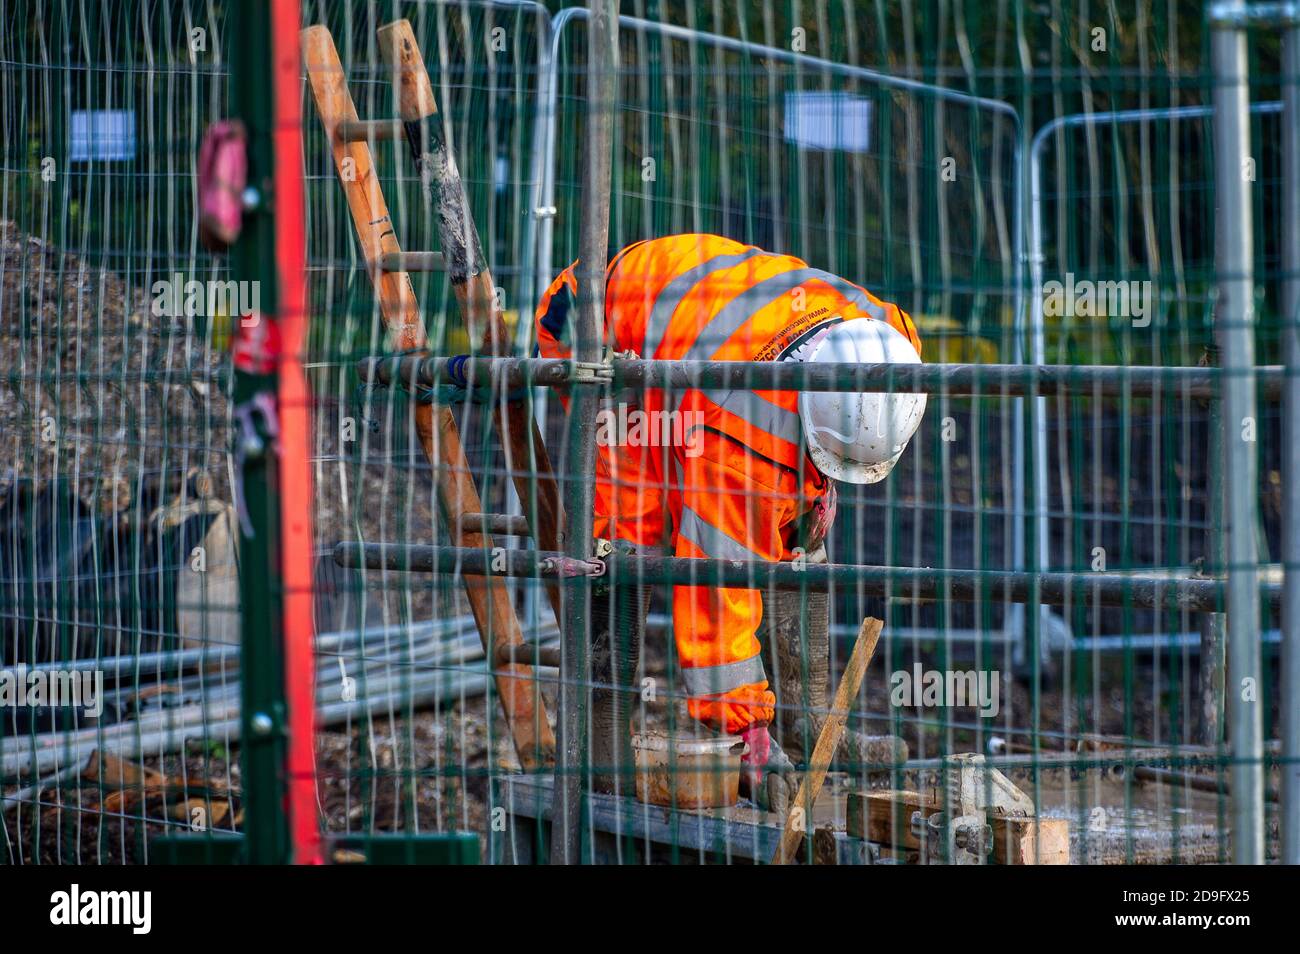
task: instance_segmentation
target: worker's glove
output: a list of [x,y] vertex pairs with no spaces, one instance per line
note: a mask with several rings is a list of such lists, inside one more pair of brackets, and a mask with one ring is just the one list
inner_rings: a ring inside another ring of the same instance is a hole
[[747,745],[746,752],[742,755],[740,780],[741,794],[746,796],[762,810],[785,814],[798,789],[798,774],[795,766],[771,737],[766,724],[753,724],[740,735]]
[[819,551],[829,534],[836,515],[837,505],[837,493],[834,481],[828,480],[826,488],[814,501],[813,506],[804,517],[803,534],[806,553],[811,554]]

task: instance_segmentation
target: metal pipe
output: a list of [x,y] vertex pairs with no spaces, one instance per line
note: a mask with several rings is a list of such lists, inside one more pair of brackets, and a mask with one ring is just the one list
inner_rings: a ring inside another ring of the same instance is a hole
[[[1169,632],[1140,635],[1074,636],[1068,646],[1069,651],[1090,654],[1131,654],[1174,653],[1200,654],[1202,645],[1200,632]],[[988,647],[1014,641],[1014,636],[1005,629],[980,629],[925,627],[897,627],[894,636],[902,642],[947,642],[951,648],[964,644],[977,644]],[[671,618],[668,614],[650,613],[646,621],[647,635],[672,638]],[[831,638],[846,649],[850,648],[859,630],[858,626],[834,623],[830,628]],[[1261,634],[1261,650],[1275,654],[1281,646],[1281,631],[1271,628]]]
[[[1081,393],[1141,397],[1170,393],[1210,400],[1221,394],[1223,374],[1218,368],[1193,367],[978,364],[940,363],[909,365],[836,363],[803,364],[757,361],[726,361],[615,359],[610,363],[614,374],[608,385],[614,388],[637,388],[832,391],[885,390],[896,393],[923,392],[959,397],[995,397]],[[368,357],[357,364],[362,379],[389,385],[396,381],[421,389],[458,382],[453,369],[474,388],[513,389],[525,386],[569,387],[575,380],[575,362],[563,359],[470,356],[438,357]],[[1264,397],[1275,399],[1282,395],[1284,370],[1280,365],[1256,369]]]
[[[611,188],[614,114],[618,94],[616,68],[619,20],[616,0],[589,0],[586,123],[582,144],[583,155],[576,315],[572,318],[573,356],[580,364],[593,365],[601,360],[605,307],[605,266],[607,261]],[[552,807],[551,864],[580,863],[582,774],[586,772],[586,716],[590,666],[585,649],[591,621],[591,587],[588,579],[579,576],[566,589],[557,725],[557,748]],[[569,462],[565,500],[567,517],[565,550],[570,561],[581,563],[592,559],[594,515],[594,472],[597,455],[596,430],[599,396],[595,381],[573,387],[569,411]]]
[[629,557],[615,554],[605,560],[619,572],[643,582],[782,589],[822,590],[837,586],[867,594],[919,599],[948,599],[971,602],[994,599],[1025,603],[1037,587],[1040,602],[1047,605],[1072,605],[1091,601],[1100,605],[1152,608],[1201,609],[1219,605],[1224,587],[1221,581],[1191,578],[1175,579],[1158,576],[1120,576],[1098,573],[1030,573],[1014,571],[940,569],[842,564],[757,563],[741,561],[649,556]]
[[[94,726],[75,732],[64,731],[38,736],[35,744],[7,747],[0,760],[0,779],[10,780],[45,774],[72,763],[83,765],[92,752],[98,750],[125,758],[159,756],[184,749],[189,740],[208,742],[218,738],[228,745],[240,741],[242,728],[237,702],[226,706],[200,705],[167,710],[148,723],[130,721],[111,726]],[[403,674],[381,681],[372,679],[372,688],[383,688],[384,692],[372,692],[351,701],[331,701],[332,693],[321,692],[316,712],[318,726],[330,725],[368,713],[386,713],[395,701],[412,711],[438,701],[485,693],[490,676],[476,672]]]
[[[1026,404],[1030,404],[1031,420],[1046,420],[1046,401],[1039,397],[1030,402],[1016,400],[1011,402],[1012,427],[1011,520],[1012,569],[1020,571],[1045,569],[1049,565],[1047,543],[1049,539],[1046,514],[1046,434],[1042,434],[1035,445],[1036,455],[1034,462],[1026,462]],[[1013,156],[1013,280],[1014,284],[1012,356],[1017,363],[1035,365],[1044,363],[1025,353],[1026,332],[1025,281],[1027,241],[1025,226],[1027,199],[1027,130],[1013,109],[1015,142]],[[1041,617],[1031,622],[1023,606],[1017,605],[1004,614],[1004,631],[1014,642],[1012,657],[1015,665],[1023,665],[1030,641],[1041,631]],[[1039,528],[1040,550],[1033,562],[1028,559],[1027,476],[1036,477],[1036,499],[1042,521]]]
[[[1048,605],[1072,605],[1079,603],[1136,608],[1168,608],[1180,611],[1213,611],[1222,607],[1226,592],[1224,580],[1156,575],[1057,572],[1036,574],[1016,571],[928,568],[843,564],[764,563],[732,560],[613,554],[603,559],[577,560],[559,552],[496,548],[492,551],[444,546],[340,543],[334,550],[335,562],[344,567],[415,572],[458,573],[469,576],[532,576],[581,575],[591,577],[614,571],[637,583],[736,587],[785,590],[824,590],[833,586],[857,591],[865,595],[888,595],[903,599],[949,599],[972,602],[994,599],[1023,603],[1030,599],[1033,587],[1039,587],[1039,602]],[[1261,590],[1272,603],[1280,599],[1280,586],[1265,582]]]
[[[1227,779],[1220,775],[1207,776],[1147,766],[1136,766],[1133,771],[1134,778],[1142,781],[1162,783],[1172,787],[1184,786],[1193,789],[1223,796],[1230,796],[1230,786]],[[1278,802],[1278,792],[1269,788],[1264,794],[1264,800],[1270,802]]]
[[[544,160],[547,120],[542,110],[534,108],[532,112],[532,132],[528,158],[529,173],[522,199],[525,211],[523,228],[514,261],[534,264],[520,268],[515,294],[521,320],[517,321],[514,330],[514,353],[528,354],[532,347],[532,322],[527,319],[537,299],[538,262],[540,257],[537,240],[539,220],[536,211],[540,206],[540,195],[543,184],[541,166]],[[536,32],[535,45],[537,88],[530,101],[535,105],[545,100],[544,87],[550,72],[549,62],[551,15],[544,5],[527,0],[520,4],[519,14],[529,12]],[[511,515],[523,515],[526,507],[530,518],[537,519],[537,500],[533,497],[522,497],[515,482],[507,481],[505,511]],[[523,591],[519,615],[521,624],[526,631],[535,625],[538,615],[538,594],[535,588],[528,587]],[[545,406],[534,399],[530,407],[536,434],[545,435]],[[512,602],[521,595],[511,588]],[[539,287],[546,288],[549,278]],[[552,594],[548,593],[544,597],[549,600]]]
[[30,672],[103,672],[106,677],[117,679],[146,676],[172,677],[184,670],[199,667],[224,668],[228,660],[238,660],[241,648],[236,644],[221,643],[192,649],[146,652],[137,655],[125,654],[21,664]]
[[[986,765],[1003,770],[1036,767],[1041,770],[1068,769],[1113,768],[1121,771],[1137,765],[1149,765],[1192,768],[1201,767],[1217,767],[1221,765],[1221,757],[1215,749],[1190,745],[1184,746],[1157,746],[1153,744],[1141,744],[1133,748],[1101,749],[1090,751],[1066,751],[1041,749],[1033,753],[1010,753],[986,756]],[[920,759],[911,759],[905,764],[908,771],[924,771],[944,768],[945,756]]]
[[[330,724],[371,711],[385,711],[395,702],[413,709],[442,700],[485,692],[488,680],[484,663],[449,670],[450,665],[483,661],[484,653],[471,617],[461,617],[435,625],[379,627],[367,631],[326,634],[331,642],[342,643],[346,638],[361,636],[378,640],[390,634],[412,638],[412,631],[431,631],[419,648],[402,641],[398,658],[379,658],[368,654],[356,659],[362,669],[350,672],[357,680],[358,697],[344,702],[342,683],[329,672],[337,666],[336,660],[318,656],[317,709],[320,724]],[[205,682],[197,691],[203,700],[176,708],[149,709],[133,719],[112,724],[89,724],[78,730],[46,733],[20,739],[21,745],[8,745],[0,756],[0,779],[7,782],[59,768],[71,761],[80,767],[92,750],[100,748],[122,756],[163,754],[181,749],[189,738],[221,739],[228,744],[239,739],[238,686],[229,672],[205,674],[204,680],[222,680],[220,686]],[[538,635],[548,641],[556,636],[553,626]],[[455,636],[448,636],[446,622],[454,624]],[[533,669],[533,676],[547,675],[545,670]],[[550,644],[537,647],[549,656]]]
[[496,547],[489,550],[467,547],[393,544],[361,544],[353,542],[341,542],[335,546],[333,553],[335,563],[342,567],[417,572],[452,573],[468,576],[505,577],[573,578],[599,576],[604,572],[604,565],[593,557],[579,560],[557,551],[543,551]]
[[[552,37],[552,19],[544,4],[530,2],[524,4],[532,13],[538,32],[536,42],[536,65],[537,87],[532,127],[529,161],[530,170],[525,201],[525,220],[522,232],[520,261],[533,262],[533,267],[521,269],[518,301],[522,303],[521,312],[526,316],[537,300],[537,289],[546,287],[551,280],[549,248],[543,253],[541,234],[542,213],[546,183],[547,139],[551,127],[550,119],[544,107],[549,98],[549,86],[554,80],[551,61]],[[516,326],[515,347],[519,353],[528,353],[532,344],[532,327],[529,321],[519,321]],[[544,418],[538,418],[539,427],[544,427]]]
[[1281,266],[1283,274],[1282,307],[1284,355],[1286,371],[1283,423],[1283,486],[1292,488],[1283,501],[1282,557],[1284,569],[1282,620],[1283,638],[1280,691],[1282,756],[1281,767],[1281,862],[1300,865],[1300,507],[1295,488],[1300,485],[1300,20],[1289,25],[1283,39],[1282,68],[1284,115],[1282,126],[1283,188],[1281,218],[1283,225]]
[[[1243,172],[1250,158],[1247,46],[1246,37],[1235,25],[1217,26],[1211,32],[1211,51],[1214,75],[1214,139],[1216,203],[1216,265],[1218,292],[1216,330],[1225,373],[1223,405],[1224,427],[1223,489],[1227,544],[1228,669],[1231,674],[1229,734],[1233,759],[1232,778],[1233,861],[1239,864],[1259,864],[1264,860],[1261,670],[1258,634],[1260,605],[1257,584],[1256,496],[1257,478],[1254,433],[1257,423],[1254,388],[1254,308],[1252,198]],[[1233,13],[1245,12],[1245,5],[1239,0],[1231,5]]]
[[[634,31],[654,31],[668,37],[690,43],[701,43],[766,60],[783,62],[807,69],[874,83],[889,89],[904,90],[999,114],[1018,128],[1020,122],[1018,114],[1014,107],[1002,100],[981,97],[948,87],[942,87],[863,67],[840,63],[781,47],[768,46],[733,37],[707,33],[678,25],[628,16],[619,16],[616,26]],[[589,16],[589,10],[579,7],[569,7],[557,14],[552,25],[552,60],[558,62],[559,49],[565,28],[571,20]],[[558,99],[558,91],[553,89],[550,94]],[[558,103],[553,101],[549,105],[552,111]]]

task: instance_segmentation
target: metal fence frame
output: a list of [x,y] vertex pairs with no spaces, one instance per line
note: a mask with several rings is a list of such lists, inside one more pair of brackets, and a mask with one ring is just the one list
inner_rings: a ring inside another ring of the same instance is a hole
[[[1056,117],[1039,127],[1031,140],[1028,167],[1027,255],[1031,290],[1028,329],[1030,337],[1029,362],[1041,366],[1046,359],[1044,302],[1043,298],[1045,266],[1043,209],[1045,198],[1042,182],[1042,170],[1049,139],[1060,131],[1110,124],[1128,124],[1169,119],[1215,118],[1214,106],[1189,106],[1185,107],[1122,110],[1069,114]],[[1032,462],[1036,500],[1047,500],[1047,413],[1045,396],[1034,399],[1032,417],[1034,436],[1034,458]],[[1065,650],[1082,648],[1118,652],[1128,643],[1111,636],[1075,638],[1067,620],[1057,618],[1052,629],[1059,635],[1060,643],[1051,648]],[[1034,519],[1038,528],[1039,562],[1042,567],[1050,567],[1050,514],[1041,502]],[[1149,645],[1183,646],[1192,637],[1200,644],[1201,634],[1168,633],[1151,635]],[[1281,115],[1284,105],[1279,101],[1253,104],[1249,112],[1259,115]]]

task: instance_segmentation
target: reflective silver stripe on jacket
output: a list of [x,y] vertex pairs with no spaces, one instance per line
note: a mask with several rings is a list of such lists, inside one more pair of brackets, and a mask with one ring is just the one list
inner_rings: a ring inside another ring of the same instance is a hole
[[[887,313],[859,288],[841,277],[819,269],[797,268],[768,278],[746,289],[732,299],[704,326],[686,357],[690,359],[707,359],[757,310],[806,281],[819,278],[865,313],[883,321]],[[672,279],[658,295],[648,320],[642,351],[643,358],[652,358],[662,343],[677,308],[694,287],[713,273],[732,268],[755,257],[772,254],[752,248],[739,253],[717,255]]]
[[[885,310],[870,300],[863,291],[842,278],[820,269],[796,268],[767,278],[749,287],[726,303],[704,326],[684,356],[688,360],[707,360],[759,310],[808,281],[820,280],[872,317],[885,319]],[[757,429],[796,445],[801,442],[802,432],[798,414],[766,400],[751,391],[704,390],[705,397]],[[742,253],[716,256],[672,280],[657,299],[648,322],[644,354],[651,357],[660,345],[677,307],[691,289],[713,272],[729,268],[762,253],[754,248]]]
[[769,277],[749,287],[731,299],[719,309],[701,330],[685,356],[686,359],[707,360],[759,310],[804,283],[819,276],[816,270],[808,268],[796,268]]
[[815,270],[815,276],[830,285],[843,297],[849,300],[860,310],[879,320],[887,320],[887,315],[885,309],[871,300],[861,289],[841,277],[819,270]]
[[874,318],[885,320],[885,310],[870,300],[863,291],[842,278],[820,269],[797,268],[764,279],[733,298],[717,312],[701,330],[684,358],[698,360],[707,360],[758,311],[798,287],[810,281],[819,280],[830,286],[843,297]]
[[[797,268],[770,277],[748,288],[725,304],[702,329],[686,355],[685,359],[706,360],[753,316],[755,312],[817,275],[813,269]],[[757,429],[797,445],[801,438],[801,427],[798,415],[770,402],[747,390],[701,390],[712,401]]]
[[756,655],[747,659],[723,664],[682,669],[683,682],[688,694],[695,697],[713,695],[730,691],[746,685],[755,684],[767,679],[761,655]]
[[731,414],[744,420],[752,427],[794,444],[800,444],[801,426],[799,414],[773,403],[750,391],[732,391],[708,389],[701,389],[701,394]]
[[697,265],[671,280],[657,296],[647,323],[641,356],[651,360],[662,343],[677,307],[696,285],[714,272],[731,268],[752,258],[768,254],[759,249],[751,248],[742,252],[717,255]]
[[712,558],[734,560],[771,562],[764,556],[748,548],[708,522],[691,508],[683,506],[678,531]]

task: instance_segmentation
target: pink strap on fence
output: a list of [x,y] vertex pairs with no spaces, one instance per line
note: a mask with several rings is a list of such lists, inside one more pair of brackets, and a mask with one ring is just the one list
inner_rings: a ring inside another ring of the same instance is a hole
[[224,120],[212,124],[206,132],[200,149],[197,172],[200,240],[212,251],[225,251],[238,237],[242,224],[242,197],[247,181],[246,129],[239,120]]

